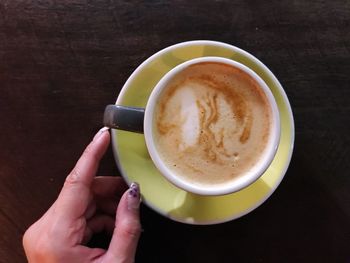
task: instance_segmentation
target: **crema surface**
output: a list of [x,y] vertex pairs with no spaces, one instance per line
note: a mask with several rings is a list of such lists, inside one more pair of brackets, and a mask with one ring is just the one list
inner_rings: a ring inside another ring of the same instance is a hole
[[254,79],[242,70],[222,63],[206,62],[190,66],[176,75],[169,83],[160,96],[156,112],[154,124],[154,133],[156,140],[156,147],[166,165],[178,175],[193,183],[208,185],[225,183],[247,173],[259,160],[264,153],[270,136],[272,114],[270,106],[265,94]]

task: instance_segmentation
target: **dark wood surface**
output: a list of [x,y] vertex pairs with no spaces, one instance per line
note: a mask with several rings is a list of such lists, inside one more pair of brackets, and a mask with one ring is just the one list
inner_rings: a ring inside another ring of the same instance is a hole
[[[237,1],[186,1],[42,0],[0,0],[0,258],[0,262],[26,262],[20,240],[26,228],[43,214],[56,197],[66,176],[95,132],[101,127],[104,105],[114,102],[123,84],[134,69],[148,57],[160,49],[185,40],[206,39],[222,41],[241,47],[261,59],[277,76],[288,94],[294,113],[296,128],[295,149],[290,167],[281,185],[268,201],[253,212],[237,220],[215,226],[191,226],[173,222],[157,214],[146,207],[142,206],[142,223],[144,229],[135,262],[349,262],[350,258],[350,15],[349,0]],[[119,175],[110,148],[100,167],[99,175]]]

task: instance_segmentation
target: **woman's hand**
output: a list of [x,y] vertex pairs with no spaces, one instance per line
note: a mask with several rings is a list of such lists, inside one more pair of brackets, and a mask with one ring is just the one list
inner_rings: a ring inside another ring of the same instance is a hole
[[[110,137],[108,130],[103,127],[95,136],[93,140],[86,149],[74,168],[67,178],[57,199],[47,212],[24,233],[23,242],[26,255],[30,263],[47,263],[94,262],[98,263],[133,262],[140,234],[140,223],[139,216],[140,194],[139,186],[135,183],[122,195],[127,188],[121,177],[95,177],[99,162],[109,145]],[[90,248],[84,245],[89,241],[93,234],[104,230],[112,234],[112,238],[108,249]]]

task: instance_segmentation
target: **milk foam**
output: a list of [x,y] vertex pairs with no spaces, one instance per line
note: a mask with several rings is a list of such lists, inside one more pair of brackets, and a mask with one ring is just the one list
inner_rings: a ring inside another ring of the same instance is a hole
[[197,143],[199,136],[199,112],[198,108],[196,104],[196,98],[194,93],[190,87],[186,86],[177,91],[175,96],[179,96],[181,118],[183,121],[181,124],[181,138],[182,138],[179,150],[184,150],[191,146],[195,145]]
[[233,179],[249,171],[260,158],[266,147],[271,127],[271,109],[267,101],[266,96],[259,88],[254,80],[247,74],[235,68],[219,63],[203,63],[189,67],[174,78],[161,96],[156,118],[155,128],[157,139],[157,147],[162,157],[168,165],[172,169],[180,176],[199,184],[221,184]]

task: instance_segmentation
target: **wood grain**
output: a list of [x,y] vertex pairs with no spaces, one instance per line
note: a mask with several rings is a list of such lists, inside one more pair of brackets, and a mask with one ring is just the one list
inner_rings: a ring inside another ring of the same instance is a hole
[[[140,63],[155,52],[172,44],[187,40],[200,39],[220,40],[240,47],[260,58],[277,76],[286,90],[292,105],[296,126],[296,142],[292,163],[281,186],[266,203],[250,214],[240,219],[220,225],[203,227],[179,224],[164,218],[144,206],[142,210],[143,232],[139,247],[136,262],[345,262],[350,259],[348,245],[350,241],[350,178],[349,174],[350,132],[350,2],[345,0],[325,1],[321,0],[265,1],[242,0],[236,1],[153,1],[25,0],[0,0],[0,224],[0,262],[25,262],[21,244],[21,237],[26,228],[42,215],[56,197],[66,176],[93,135],[101,127],[104,105],[114,102],[125,80]],[[119,175],[110,148],[98,172],[103,175]]]

